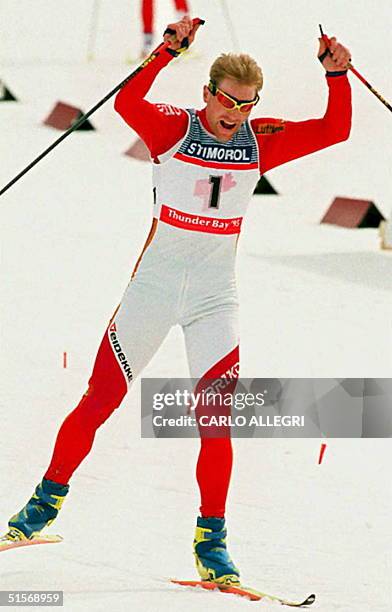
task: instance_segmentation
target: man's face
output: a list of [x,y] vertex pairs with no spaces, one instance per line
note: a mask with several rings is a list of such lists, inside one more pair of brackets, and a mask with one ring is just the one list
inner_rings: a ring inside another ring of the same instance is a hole
[[[229,141],[247,119],[250,115],[250,111],[246,113],[241,112],[238,108],[231,110],[225,108],[209,90],[207,86],[204,86],[203,93],[203,98],[206,105],[206,117],[210,127],[215,137],[219,140],[224,142]],[[242,84],[233,79],[227,77],[218,83],[218,88],[238,100],[245,100],[249,101],[254,99],[257,93],[255,86]]]

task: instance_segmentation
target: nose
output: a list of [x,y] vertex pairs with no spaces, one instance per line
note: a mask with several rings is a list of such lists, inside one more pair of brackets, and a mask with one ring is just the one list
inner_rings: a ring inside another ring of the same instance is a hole
[[228,114],[227,120],[230,121],[239,121],[243,116],[243,114],[238,110],[240,109],[236,108],[235,109],[230,111]]

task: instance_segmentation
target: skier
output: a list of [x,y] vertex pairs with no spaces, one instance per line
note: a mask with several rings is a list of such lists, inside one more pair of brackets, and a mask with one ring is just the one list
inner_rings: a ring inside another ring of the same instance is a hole
[[[154,38],[154,0],[141,0],[141,12],[143,28],[143,47],[141,53],[141,57],[145,58],[151,52]],[[178,20],[185,16],[190,14],[188,0],[174,0],[174,3]]]
[[[181,21],[168,25],[177,37],[163,36],[171,45],[161,51],[117,95],[114,108],[145,142],[153,158],[154,207],[152,228],[120,305],[108,326],[99,349],[87,391],[76,408],[66,418],[59,431],[49,468],[26,506],[9,520],[8,540],[17,542],[35,536],[55,519],[68,491],[70,477],[92,448],[96,431],[120,404],[132,382],[148,363],[173,325],[180,324],[184,332],[190,373],[203,387],[204,381],[224,377],[236,381],[239,366],[238,307],[234,273],[236,245],[241,229],[241,221],[260,175],[277,166],[348,139],[351,125],[351,92],[346,70],[350,52],[333,37],[328,51],[323,40],[319,39],[318,57],[324,67],[329,94],[326,112],[322,118],[296,122],[272,118],[250,118],[250,113],[258,103],[263,81],[262,72],[254,59],[244,54],[222,54],[211,66],[209,83],[203,87],[204,109],[184,110],[171,105],[150,103],[145,98],[157,75],[183,51],[185,37],[192,43],[198,27],[198,23],[185,16]],[[239,584],[239,571],[228,554],[226,543],[225,507],[232,466],[232,448],[230,435],[202,438],[197,466],[197,479],[201,496],[200,515],[197,519],[194,548],[197,569],[202,579],[225,585]]]

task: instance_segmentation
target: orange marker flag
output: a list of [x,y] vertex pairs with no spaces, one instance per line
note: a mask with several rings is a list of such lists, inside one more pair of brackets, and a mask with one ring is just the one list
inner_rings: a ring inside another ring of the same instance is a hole
[[323,459],[327,444],[323,443],[321,445],[319,457],[318,464],[320,465]]

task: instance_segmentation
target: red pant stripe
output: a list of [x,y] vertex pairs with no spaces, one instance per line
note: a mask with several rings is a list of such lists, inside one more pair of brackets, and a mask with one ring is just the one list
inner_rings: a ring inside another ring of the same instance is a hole
[[76,408],[67,416],[59,431],[50,465],[45,475],[46,478],[61,484],[67,484],[73,473],[90,451],[92,447],[96,431],[120,404],[127,391],[127,385],[122,371],[115,357],[106,332],[99,349],[87,391]]
[[[211,432],[211,428],[207,428],[211,435],[201,435],[201,447],[197,463],[196,474],[201,496],[200,514],[204,517],[224,517],[227,495],[230,482],[233,458],[233,453],[230,435],[230,429],[226,427],[217,427]],[[196,388],[196,392],[209,387],[212,381],[221,377],[231,375],[231,381],[225,389],[224,393],[234,393],[238,377],[239,363],[239,347],[237,346],[204,374]],[[197,418],[206,412],[196,409]]]

